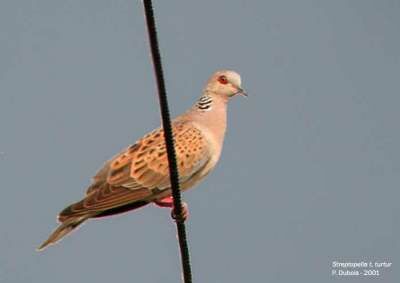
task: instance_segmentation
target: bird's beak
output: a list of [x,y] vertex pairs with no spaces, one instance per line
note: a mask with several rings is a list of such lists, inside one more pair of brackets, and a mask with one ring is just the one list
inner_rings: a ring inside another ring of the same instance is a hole
[[238,87],[237,88],[237,92],[232,95],[233,96],[237,95],[238,94],[242,95],[243,96],[248,97],[248,95],[242,88]]

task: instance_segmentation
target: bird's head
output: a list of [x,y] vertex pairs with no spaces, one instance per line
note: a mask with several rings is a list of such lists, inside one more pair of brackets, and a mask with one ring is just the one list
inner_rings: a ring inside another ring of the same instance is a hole
[[241,87],[241,78],[239,74],[234,71],[230,70],[222,70],[214,73],[210,78],[207,83],[205,90],[210,94],[214,96],[218,96],[224,98],[229,98],[239,94],[244,96],[248,96]]

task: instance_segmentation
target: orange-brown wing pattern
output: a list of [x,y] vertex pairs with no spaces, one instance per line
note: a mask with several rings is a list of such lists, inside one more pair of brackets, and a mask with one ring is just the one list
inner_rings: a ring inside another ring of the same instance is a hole
[[[168,162],[164,138],[164,134],[162,129],[158,129],[147,135],[107,162],[105,164],[94,177],[92,185],[88,188],[86,198],[81,201],[70,206],[63,211],[60,215],[60,220],[70,215],[78,215],[92,211],[102,211],[122,206],[136,201],[145,200],[150,200],[153,193],[152,189],[156,188],[163,189],[169,187],[169,175]],[[209,159],[210,154],[205,139],[202,135],[199,130],[189,124],[183,123],[173,123],[173,131],[176,151],[181,183],[185,182],[203,166]]]
[[88,195],[82,200],[69,206],[59,213],[58,219],[62,222],[71,217],[82,216],[82,215],[91,214],[94,216],[99,213],[120,207],[143,200],[147,198],[151,195],[151,191],[145,188],[143,188],[133,191],[123,187],[113,187],[105,183],[103,187],[99,189],[94,191]]
[[[144,137],[111,161],[109,165],[109,171],[107,181],[110,185],[117,186],[121,186],[133,189],[144,187],[151,189],[156,187],[161,189],[169,186],[169,171],[167,154],[164,139],[164,134],[162,129],[158,129]],[[198,129],[182,122],[181,124],[174,124],[174,139],[180,177],[182,183],[192,175],[208,160],[210,155],[204,138]]]

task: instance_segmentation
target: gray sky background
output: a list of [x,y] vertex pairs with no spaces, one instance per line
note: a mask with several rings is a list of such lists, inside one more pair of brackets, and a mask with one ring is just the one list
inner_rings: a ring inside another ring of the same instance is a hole
[[[174,115],[181,113],[195,101],[210,74],[219,68],[231,68],[241,73],[244,87],[249,94],[249,99],[235,98],[230,105],[228,129],[223,153],[218,168],[200,186],[184,195],[190,207],[191,216],[187,226],[193,265],[194,282],[334,282],[398,282],[400,255],[399,238],[400,120],[400,0],[280,1],[196,1],[154,1],[170,104]],[[133,213],[88,223],[61,243],[40,254],[34,250],[56,226],[56,214],[67,205],[81,198],[93,175],[103,162],[159,124],[160,118],[140,1],[116,0],[35,0],[25,1],[1,0],[0,5],[0,163],[1,188],[0,209],[0,282],[58,282],[180,282],[180,266],[174,225],[167,210],[151,206]],[[393,268],[381,271],[379,278],[331,278],[331,264],[333,260],[346,261],[393,261]]]

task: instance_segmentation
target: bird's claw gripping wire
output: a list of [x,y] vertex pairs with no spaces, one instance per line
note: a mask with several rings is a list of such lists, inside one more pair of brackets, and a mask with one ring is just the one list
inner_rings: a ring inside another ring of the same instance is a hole
[[186,221],[188,219],[189,215],[189,211],[187,203],[183,202],[182,201],[181,215],[177,215],[174,207],[171,211],[171,216],[176,222],[180,222],[182,223]]
[[171,196],[158,200],[154,201],[154,202],[157,206],[171,208],[171,217],[177,222],[181,222],[181,223],[185,222],[188,218],[189,216],[189,212],[188,205],[184,202],[182,202],[181,213],[182,214],[178,216],[175,211],[173,199]]

